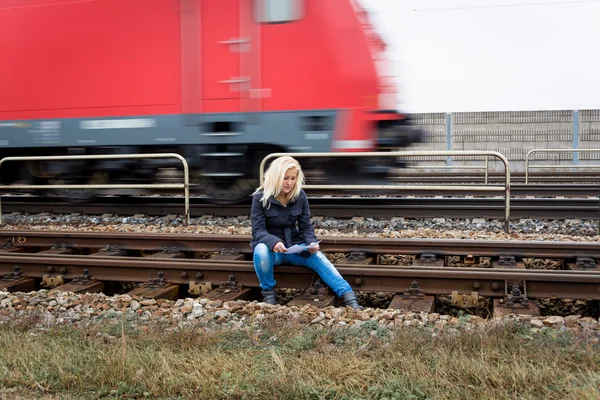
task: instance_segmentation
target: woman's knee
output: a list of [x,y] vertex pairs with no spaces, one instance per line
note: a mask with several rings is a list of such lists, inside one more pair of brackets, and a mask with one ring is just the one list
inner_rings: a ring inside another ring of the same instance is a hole
[[255,267],[260,269],[262,271],[267,272],[272,268],[271,251],[265,243],[260,243],[254,247],[254,261]]
[[266,244],[262,243],[258,243],[254,248],[254,255],[262,257],[269,256],[271,251]]

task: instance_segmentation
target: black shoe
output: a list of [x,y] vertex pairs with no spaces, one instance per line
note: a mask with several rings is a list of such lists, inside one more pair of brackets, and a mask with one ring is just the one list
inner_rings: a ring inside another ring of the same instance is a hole
[[276,293],[275,289],[270,289],[272,290],[262,290],[261,293],[263,297],[263,302],[267,304],[275,305],[277,304],[276,297]]
[[352,309],[357,310],[363,310],[363,307],[359,305],[358,301],[357,300],[355,292],[351,291],[345,293],[341,296],[345,306],[350,306]]

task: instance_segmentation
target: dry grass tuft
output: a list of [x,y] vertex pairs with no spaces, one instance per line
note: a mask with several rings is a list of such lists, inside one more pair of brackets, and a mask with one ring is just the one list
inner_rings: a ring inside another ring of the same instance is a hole
[[124,321],[117,327],[63,328],[40,332],[24,326],[0,327],[0,394],[2,398],[88,398],[301,399],[350,399],[361,398],[384,399],[511,399],[519,398],[570,399],[592,399],[600,397],[600,346],[593,339],[573,336],[556,330],[544,330],[533,337],[525,326],[491,327],[486,330],[454,333],[409,329],[388,329],[367,321],[361,328],[343,327],[333,329],[289,324],[247,331],[235,330],[209,331],[199,328],[172,332],[160,326],[148,327],[131,326]]

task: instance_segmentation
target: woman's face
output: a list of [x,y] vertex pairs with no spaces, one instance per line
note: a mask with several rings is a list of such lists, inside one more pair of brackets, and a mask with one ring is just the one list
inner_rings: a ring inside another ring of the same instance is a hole
[[289,193],[290,193],[295,186],[298,173],[298,170],[295,168],[291,168],[286,171],[284,178],[283,186],[282,188],[282,192],[287,195]]

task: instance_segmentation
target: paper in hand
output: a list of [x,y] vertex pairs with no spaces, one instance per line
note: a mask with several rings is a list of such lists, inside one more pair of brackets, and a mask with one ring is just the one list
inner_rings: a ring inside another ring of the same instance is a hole
[[301,245],[294,245],[288,248],[286,252],[284,253],[289,254],[294,254],[302,252],[307,250],[308,248],[308,246],[303,244]]
[[[286,254],[291,254],[302,253],[300,252],[306,251],[310,248],[312,248],[316,246],[314,245],[310,246],[305,244],[296,244],[287,249]],[[320,241],[316,243],[320,243]]]

